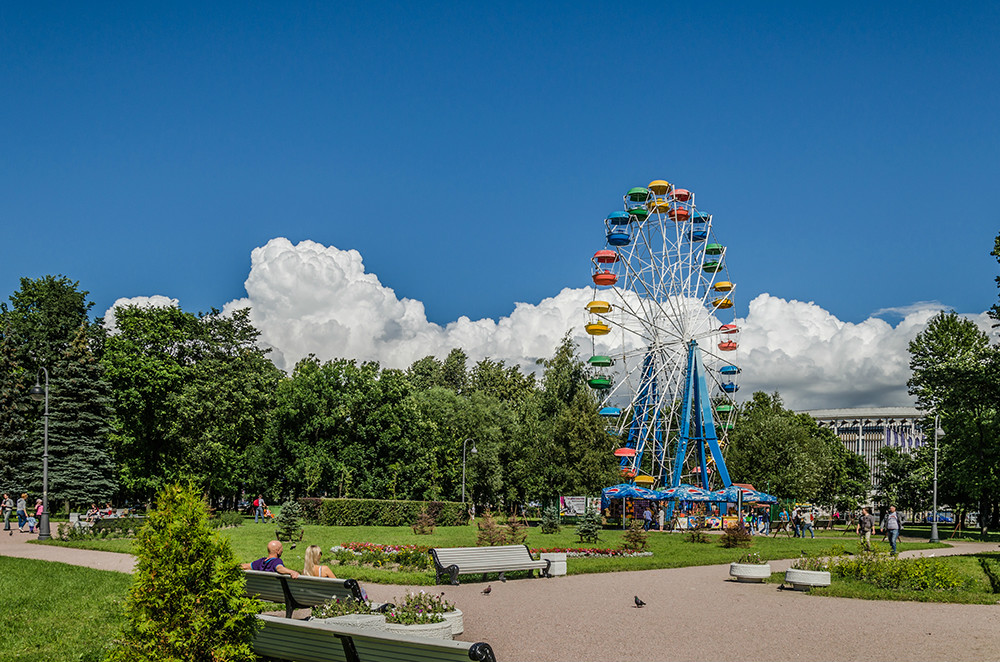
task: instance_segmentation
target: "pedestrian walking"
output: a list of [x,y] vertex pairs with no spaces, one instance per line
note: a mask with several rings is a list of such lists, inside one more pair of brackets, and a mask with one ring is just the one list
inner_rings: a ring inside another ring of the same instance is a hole
[[644,522],[643,527],[645,531],[649,531],[652,521],[652,514],[650,509],[647,504],[643,512],[643,518]]
[[792,524],[794,537],[801,537],[802,533],[801,528],[801,509],[796,509],[793,513],[792,520]]
[[22,534],[24,531],[24,527],[27,522],[27,507],[26,503],[27,499],[27,493],[22,493],[17,501],[16,507],[16,511],[18,522],[18,529]]
[[14,502],[7,493],[4,493],[2,502],[0,502],[0,509],[2,509],[4,524],[4,530],[9,532],[11,536],[13,532],[10,526],[10,518],[14,508]]
[[262,495],[258,495],[258,497],[253,501],[253,505],[255,509],[255,524],[259,521],[264,521],[264,510],[266,506]]
[[857,523],[856,530],[862,540],[862,545],[863,549],[871,549],[871,544],[870,539],[872,530],[874,527],[874,518],[869,512],[867,508],[862,508],[862,513]]
[[801,537],[805,538],[805,533],[808,528],[809,534],[810,532],[811,539],[815,539],[815,536],[813,528],[814,518],[814,513],[811,509],[802,513],[801,518]]
[[882,531],[887,533],[892,555],[897,555],[897,544],[899,536],[903,528],[903,523],[901,515],[896,512],[895,506],[890,506],[889,511],[882,523]]

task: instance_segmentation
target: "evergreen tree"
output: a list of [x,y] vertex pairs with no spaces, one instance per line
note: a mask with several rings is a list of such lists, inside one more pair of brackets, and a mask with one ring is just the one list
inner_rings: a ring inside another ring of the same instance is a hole
[[0,337],[0,465],[3,469],[0,479],[0,490],[15,493],[26,492],[33,481],[34,459],[40,463],[40,458],[31,458],[27,436],[28,423],[25,417],[30,407],[28,377],[25,371],[16,363],[13,344],[9,334],[3,333]]
[[[110,501],[116,489],[116,470],[109,453],[110,423],[112,416],[110,388],[103,376],[103,368],[92,353],[85,328],[80,327],[62,358],[50,369],[49,412],[49,489],[50,511],[54,504],[64,502],[72,506],[84,506],[89,503]],[[44,421],[39,420],[31,438],[32,456],[41,458]],[[31,486],[35,493],[41,493],[41,471],[37,470]],[[38,419],[44,414],[44,401],[36,404]]]
[[256,659],[252,650],[252,639],[260,623],[256,617],[262,606],[259,601],[245,596],[245,580],[227,539],[209,529],[206,505],[194,487],[167,486],[159,495],[156,507],[141,530],[135,546],[137,562],[133,585],[127,600],[123,632],[108,658],[110,662],[156,661],[197,662],[251,661]]

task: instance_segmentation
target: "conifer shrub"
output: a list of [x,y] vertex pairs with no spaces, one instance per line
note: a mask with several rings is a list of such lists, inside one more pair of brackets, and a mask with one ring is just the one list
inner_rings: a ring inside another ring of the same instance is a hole
[[193,662],[207,660],[222,662],[255,660],[251,642],[259,626],[257,615],[264,607],[260,601],[245,596],[245,579],[227,538],[222,538],[208,526],[206,505],[194,487],[167,486],[159,495],[156,507],[149,515],[134,545],[137,561],[133,584],[126,602],[124,626],[108,657],[109,662],[160,661]]
[[543,510],[540,525],[540,531],[544,534],[551,534],[558,533],[561,529],[559,517],[559,507],[554,505],[548,507]]
[[497,523],[491,511],[487,510],[477,522],[477,546],[496,546],[505,544],[507,539],[506,531]]
[[641,551],[645,549],[648,543],[648,532],[643,528],[643,524],[638,521],[633,521],[631,525],[625,532],[623,536],[622,548],[631,551]]
[[527,538],[528,532],[527,522],[523,517],[519,518],[515,513],[511,513],[508,517],[505,527],[506,540],[506,544],[524,544]]
[[292,498],[282,504],[281,509],[276,521],[276,539],[284,541],[301,541],[305,531],[302,527],[301,507],[299,503]]
[[593,509],[588,509],[582,517],[576,529],[576,534],[581,542],[590,543],[594,543],[598,541],[601,528],[601,522],[599,513]]
[[416,520],[411,526],[412,529],[416,535],[428,535],[433,534],[436,523],[433,517],[425,506],[419,514]]
[[720,538],[720,543],[723,547],[727,548],[750,547],[752,543],[752,536],[743,522],[739,522],[733,526],[726,527]]

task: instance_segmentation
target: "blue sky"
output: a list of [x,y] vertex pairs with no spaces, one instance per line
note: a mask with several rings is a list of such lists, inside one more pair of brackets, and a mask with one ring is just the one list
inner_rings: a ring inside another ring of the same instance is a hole
[[729,246],[730,273],[741,284],[742,305],[760,293],[814,302],[844,321],[861,322],[877,311],[936,300],[961,312],[981,312],[997,301],[996,263],[988,254],[1000,226],[1000,74],[1000,5],[993,3],[775,3],[621,4],[319,3],[177,3],[154,7],[141,3],[4,3],[0,8],[0,214],[4,229],[0,265],[0,293],[5,299],[22,277],[61,272],[81,282],[101,315],[118,297],[166,295],[191,312],[217,307],[244,295],[252,250],[279,236],[360,251],[365,267],[398,295],[423,302],[430,322],[506,317],[518,302],[535,303],[566,288],[587,286],[591,254],[603,245],[602,220],[628,188],[661,177],[696,191],[699,207],[715,214],[716,235]]

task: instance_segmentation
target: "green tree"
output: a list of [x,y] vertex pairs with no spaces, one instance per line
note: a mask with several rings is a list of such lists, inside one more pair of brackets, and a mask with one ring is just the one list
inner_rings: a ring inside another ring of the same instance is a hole
[[920,470],[920,462],[916,456],[890,447],[882,447],[878,453],[881,469],[876,492],[878,498],[884,509],[893,504],[899,511],[915,511],[925,509],[928,505],[930,490],[930,484]]
[[741,407],[739,423],[729,436],[730,442],[726,457],[728,473],[744,482],[753,483],[756,488],[766,490],[782,499],[799,499],[822,500],[828,503],[836,499],[838,481],[830,474],[835,456],[831,440],[826,431],[820,429],[808,415],[798,414],[784,408],[780,395],[755,392],[751,400]]
[[946,434],[939,444],[951,461],[942,465],[939,480],[957,502],[951,504],[960,509],[975,509],[979,511],[979,523],[984,535],[995,522],[1000,494],[1000,418],[997,404],[1000,400],[1000,349],[990,345],[988,337],[971,321],[952,312],[936,315],[909,345],[912,375],[908,383],[910,393],[917,397],[917,406],[926,411],[940,414]]
[[184,487],[173,485],[163,489],[134,546],[137,562],[133,585],[126,603],[124,628],[108,659],[112,662],[159,661],[166,660],[200,662],[253,661],[252,639],[260,624],[256,616],[264,606],[258,601],[245,596],[245,580],[227,539],[219,536],[208,527],[206,505],[193,486]]
[[9,297],[11,306],[0,304],[0,313],[4,318],[5,333],[13,339],[17,363],[32,371],[41,366],[51,367],[63,357],[79,328],[90,324],[89,312],[94,303],[87,301],[88,292],[79,289],[79,283],[64,276],[47,276],[37,279],[21,278],[20,288]]
[[[50,391],[49,452],[49,503],[63,502],[68,506],[84,506],[92,502],[110,501],[117,488],[117,473],[110,454],[111,423],[113,415],[110,387],[103,376],[103,367],[94,355],[85,326],[76,330],[74,339],[51,371]],[[33,492],[40,495],[42,488],[42,474],[41,467],[43,422],[39,421],[33,431],[30,456],[36,459],[37,466],[31,486]],[[44,402],[34,403],[38,419],[43,416]]]

